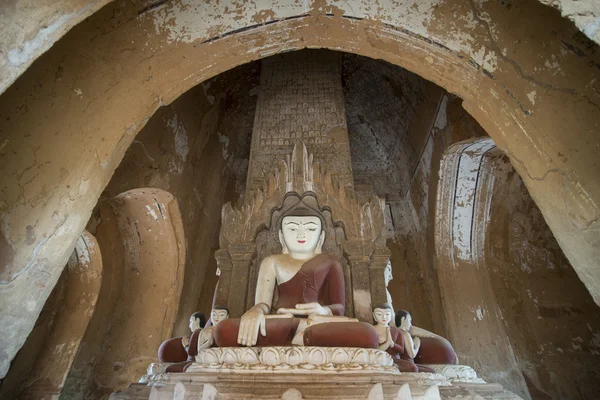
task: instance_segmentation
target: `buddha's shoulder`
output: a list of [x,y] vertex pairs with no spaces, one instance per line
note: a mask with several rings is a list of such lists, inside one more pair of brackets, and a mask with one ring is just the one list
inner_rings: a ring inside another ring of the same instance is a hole
[[279,261],[283,260],[285,256],[284,254],[274,254],[266,256],[263,260],[262,263],[276,263]]
[[[262,262],[265,263],[272,263],[277,264],[282,263],[289,264],[291,257],[288,254],[273,254],[265,257]],[[322,262],[336,262],[338,261],[336,257],[328,254],[317,254],[312,258],[308,260],[296,260],[296,262],[300,261],[305,262],[313,261]],[[290,261],[295,261],[293,259]]]

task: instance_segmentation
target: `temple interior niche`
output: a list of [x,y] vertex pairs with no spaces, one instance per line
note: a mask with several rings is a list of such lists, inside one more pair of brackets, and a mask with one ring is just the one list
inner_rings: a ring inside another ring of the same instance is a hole
[[[600,328],[600,312],[561,250],[550,230],[546,229],[543,217],[529,195],[521,179],[504,158],[497,161],[498,171],[497,178],[501,183],[494,188],[488,236],[486,240],[487,254],[485,263],[491,276],[491,281],[513,349],[532,398],[594,398],[600,391],[599,370],[590,366],[597,362],[600,349],[598,332]],[[577,393],[573,395],[573,385],[577,386]],[[564,369],[567,358],[569,367]]]
[[[385,200],[388,214],[387,245],[390,251],[394,278],[388,286],[396,307],[410,310],[417,325],[444,336],[448,335],[447,320],[456,316],[446,314],[437,272],[434,232],[439,166],[444,153],[451,145],[469,139],[486,137],[485,131],[462,107],[460,98],[406,70],[379,60],[326,51],[339,61],[354,186],[358,197],[372,192]],[[168,105],[160,108],[136,137],[104,191],[86,228],[107,246],[112,239],[102,208],[122,193],[139,188],[157,188],[169,193],[178,201],[185,244],[184,272],[178,302],[171,304],[177,310],[174,326],[161,333],[165,338],[186,334],[189,316],[195,311],[210,312],[217,278],[215,252],[218,248],[221,208],[227,202],[235,203],[246,190],[262,65],[266,60],[242,65],[199,84]],[[512,391],[533,399],[558,398],[572,392],[575,385],[585,385],[586,391],[579,391],[580,398],[589,398],[595,390],[592,377],[598,372],[593,366],[598,360],[598,309],[569,264],[517,174],[508,165],[504,182],[494,187],[486,263],[505,329],[527,387],[511,387],[511,382],[501,382]],[[39,356],[40,329],[49,329],[51,316],[61,312],[66,278],[62,278],[39,319],[39,325],[13,364],[22,365]],[[110,366],[121,356],[109,353],[99,366],[93,363],[83,366],[93,371],[83,378],[95,380],[102,388],[92,388],[86,393],[92,398],[98,393],[107,394],[131,377]],[[576,359],[581,368],[574,370],[572,379],[555,380],[562,366]],[[482,358],[483,354],[471,354],[469,347],[457,347],[458,357]],[[117,347],[119,341],[108,336],[97,340]],[[130,357],[154,356],[144,349]],[[110,321],[110,312],[100,309],[106,322]],[[163,316],[164,309],[151,311],[153,316]],[[120,315],[129,315],[126,305]],[[99,354],[89,354],[89,358],[101,358]],[[283,54],[279,58],[300,56]],[[137,314],[131,318],[149,318]],[[495,225],[495,218],[504,223]]]
[[[186,236],[186,270],[178,321],[175,332],[182,334],[187,330],[187,320],[200,304],[209,309],[212,302],[212,291],[201,288],[214,287],[216,266],[214,252],[217,246],[221,207],[224,203],[234,200],[244,191],[255,106],[260,63],[251,63],[234,69],[199,85],[183,95],[170,105],[159,109],[133,142],[101,197],[110,198],[129,189],[148,187],[159,188],[170,192],[178,199]],[[101,222],[91,219],[90,224],[95,225]]]

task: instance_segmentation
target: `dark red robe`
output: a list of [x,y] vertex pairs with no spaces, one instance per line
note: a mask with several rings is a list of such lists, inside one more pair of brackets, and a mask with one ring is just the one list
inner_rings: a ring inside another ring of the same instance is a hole
[[[320,254],[305,262],[294,276],[289,280],[277,286],[278,296],[277,302],[271,309],[272,313],[276,313],[279,308],[293,308],[298,304],[303,304],[316,302],[331,309],[333,315],[343,316],[345,311],[345,290],[343,269],[336,258],[326,254]],[[377,348],[377,333],[372,325],[361,322],[336,322],[313,325],[307,328],[304,333],[304,344],[308,346],[328,346]],[[259,332],[256,346],[290,346],[300,321],[299,317],[294,318],[268,319],[266,323],[267,336],[263,337]],[[239,317],[221,321],[215,329],[214,338],[218,347],[233,347],[240,346],[237,342],[240,321]]]

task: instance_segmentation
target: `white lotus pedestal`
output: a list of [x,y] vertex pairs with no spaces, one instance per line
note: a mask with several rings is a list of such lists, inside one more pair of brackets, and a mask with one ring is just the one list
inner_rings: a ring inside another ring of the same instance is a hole
[[113,393],[110,399],[192,400],[239,399],[280,399],[285,400],[318,399],[404,400],[417,399],[429,400],[448,399],[521,399],[512,393],[503,389],[501,385],[484,383],[470,367],[457,365],[428,365],[437,373],[402,373],[397,370],[390,355],[381,350],[353,348],[295,347],[256,347],[252,348],[214,348],[201,351],[185,373],[158,374],[147,378],[148,383],[133,384],[125,391]]
[[390,355],[384,351],[373,349],[293,346],[291,347],[257,347],[213,348],[200,351],[196,358],[196,363],[189,367],[187,372],[224,372],[247,373],[264,373],[268,374],[279,373],[312,374],[337,374],[341,372],[352,374],[368,374],[372,373],[399,374]]

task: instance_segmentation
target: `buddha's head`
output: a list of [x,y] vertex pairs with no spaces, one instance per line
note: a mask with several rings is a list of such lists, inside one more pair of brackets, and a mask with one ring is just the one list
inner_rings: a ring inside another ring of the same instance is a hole
[[204,314],[200,312],[196,312],[190,316],[189,323],[189,327],[192,332],[194,332],[198,329],[200,329],[204,327],[205,323],[205,318]]
[[216,307],[211,310],[211,317],[212,325],[215,326],[220,322],[229,318],[229,313],[227,308],[223,307]]
[[373,313],[373,318],[377,325],[387,325],[391,322],[393,314],[392,308],[388,304],[384,304],[374,308]]
[[396,312],[395,319],[395,323],[397,327],[404,329],[404,330],[409,331],[412,326],[412,318],[411,314],[407,311],[403,310],[400,310]]
[[391,261],[388,261],[384,270],[384,274],[385,286],[387,287],[390,281],[393,280],[392,268]]
[[298,258],[308,258],[316,254],[321,253],[324,240],[323,224],[321,218],[315,215],[301,215],[307,213],[300,210],[295,210],[299,212],[284,216],[281,221],[281,225],[279,233],[279,237],[283,250],[283,254],[289,254],[293,257]]

